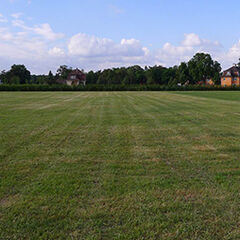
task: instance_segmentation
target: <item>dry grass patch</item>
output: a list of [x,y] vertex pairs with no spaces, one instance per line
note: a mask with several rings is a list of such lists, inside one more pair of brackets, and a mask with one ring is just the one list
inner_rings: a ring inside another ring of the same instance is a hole
[[216,151],[217,150],[214,146],[206,144],[204,145],[197,145],[193,146],[193,149],[197,151]]
[[21,195],[19,194],[14,195],[8,196],[0,200],[0,207],[3,208],[9,208],[13,206],[21,199]]

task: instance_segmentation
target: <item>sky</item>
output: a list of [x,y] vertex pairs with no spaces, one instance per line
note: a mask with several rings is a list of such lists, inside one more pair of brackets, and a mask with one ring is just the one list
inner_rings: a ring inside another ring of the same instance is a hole
[[8,70],[14,64],[24,64],[33,74],[46,74],[50,70],[55,72],[59,66],[64,64],[74,68],[77,67],[86,71],[116,67],[136,65],[145,66],[162,65],[167,67],[177,65],[181,62],[189,60],[195,53],[200,52],[210,53],[214,60],[219,61],[224,69],[237,62],[240,57],[240,31],[238,27],[240,0],[113,0],[0,0],[0,70]]

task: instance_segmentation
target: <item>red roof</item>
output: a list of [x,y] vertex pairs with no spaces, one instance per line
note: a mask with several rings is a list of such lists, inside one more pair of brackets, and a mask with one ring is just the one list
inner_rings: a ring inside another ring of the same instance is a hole
[[69,74],[67,79],[70,80],[72,80],[72,76],[76,76],[76,79],[81,80],[86,80],[86,75],[81,71],[77,68],[77,69],[71,71],[71,73]]
[[222,77],[229,77],[227,76],[232,77],[239,77],[240,75],[240,68],[236,66],[234,66],[226,70],[222,73]]

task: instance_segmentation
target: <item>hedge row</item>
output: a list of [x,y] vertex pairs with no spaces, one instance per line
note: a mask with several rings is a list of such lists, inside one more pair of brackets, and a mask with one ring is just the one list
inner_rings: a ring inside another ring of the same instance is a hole
[[4,85],[0,85],[0,91],[218,91],[216,90],[225,91],[230,91],[228,90],[236,91],[240,90],[240,87],[231,87],[211,86],[201,86],[197,85],[179,86],[174,86],[152,85],[96,85],[78,86],[56,85],[36,85],[32,84],[20,85],[8,85],[2,84]]

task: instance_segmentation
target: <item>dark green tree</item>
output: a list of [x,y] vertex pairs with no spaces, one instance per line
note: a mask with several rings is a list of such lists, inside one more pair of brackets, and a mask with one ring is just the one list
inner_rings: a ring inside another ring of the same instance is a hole
[[50,85],[56,84],[56,79],[50,70],[49,73],[47,77],[47,83]]
[[62,79],[67,79],[67,78],[69,74],[72,70],[73,69],[65,65],[62,65],[58,68],[57,73],[57,77],[60,77]]
[[10,84],[20,84],[20,80],[19,76],[13,75],[10,80]]
[[4,83],[11,84],[23,84],[30,83],[31,81],[31,75],[30,71],[28,71],[24,65],[13,65],[10,70],[6,72],[4,70],[1,74],[1,77]]
[[162,84],[163,77],[164,71],[167,69],[161,66],[155,66],[153,67],[147,67],[145,68],[145,72],[147,80],[147,83],[150,84]]
[[86,76],[86,80],[88,84],[96,84],[98,79],[98,73],[96,72],[95,74],[93,71],[89,71],[91,72],[88,72]]
[[200,83],[198,82],[205,81],[211,78],[213,79],[216,73],[220,73],[221,69],[221,68],[220,64],[216,61],[213,61],[210,55],[210,54],[201,53],[197,53],[188,63],[189,72],[191,77],[190,79],[190,83],[193,84]]
[[187,64],[188,63],[182,62],[178,68],[176,74],[177,83],[184,84],[190,82],[191,76],[190,77],[189,69]]
[[31,75],[30,71],[28,71],[26,67],[23,65],[13,65],[10,70],[9,73],[10,77],[11,75],[12,83],[16,83],[14,82],[19,81],[20,84],[23,84],[30,83]]
[[0,75],[0,79],[2,83],[8,83],[7,80],[6,76],[7,78],[6,74],[7,74],[5,70],[4,70],[2,71],[1,71]]

